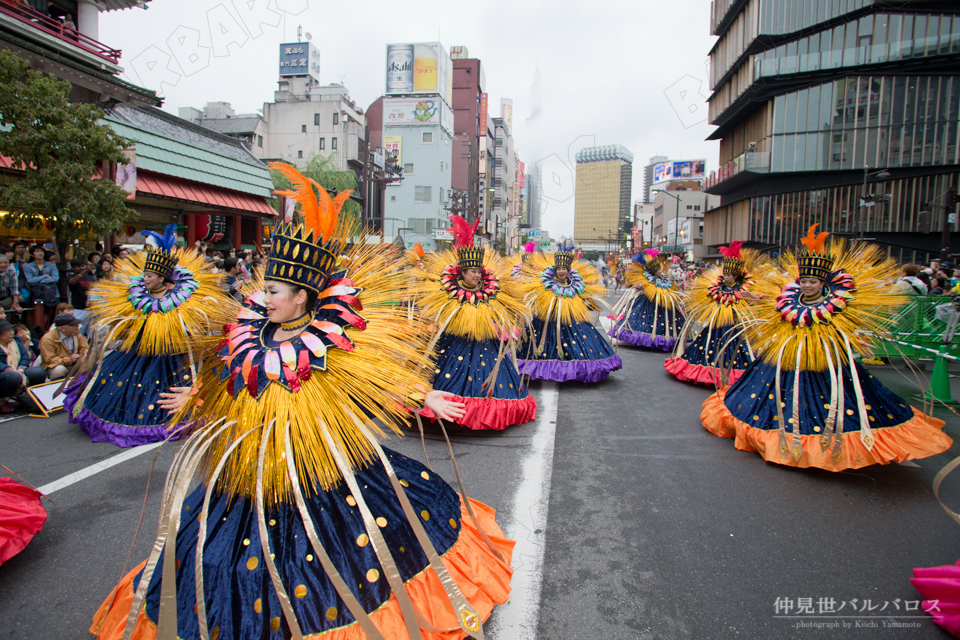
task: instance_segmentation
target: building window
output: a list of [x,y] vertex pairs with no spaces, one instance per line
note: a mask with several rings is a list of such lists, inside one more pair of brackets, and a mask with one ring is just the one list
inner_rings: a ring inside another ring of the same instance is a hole
[[695,205],[694,208],[694,210],[699,211],[701,210],[701,206],[699,205]]
[[331,149],[334,150],[338,149],[338,146],[337,137],[332,137],[331,140]]
[[303,158],[303,152],[302,150],[298,150],[298,158]]
[[406,175],[410,175],[414,174],[414,163],[404,163],[403,168],[403,173]]
[[423,132],[422,135],[422,142],[425,144],[432,144],[433,142],[433,133],[431,132]]
[[325,148],[325,138],[321,137],[319,140],[319,150],[324,150]]
[[432,186],[415,186],[415,203],[430,203],[432,199]]
[[301,131],[302,133],[306,133],[307,131],[307,126],[305,123],[302,127]]
[[392,202],[396,202],[396,195],[391,195],[390,200]]
[[314,118],[314,125],[319,127],[320,123],[320,115],[319,113],[315,113]]
[[333,125],[338,125],[339,123],[339,113],[334,111],[333,116]]
[[686,205],[686,209],[688,210],[692,210],[693,208],[693,206],[691,205]]
[[261,148],[263,147],[263,140],[262,135],[258,135],[257,138],[257,146]]

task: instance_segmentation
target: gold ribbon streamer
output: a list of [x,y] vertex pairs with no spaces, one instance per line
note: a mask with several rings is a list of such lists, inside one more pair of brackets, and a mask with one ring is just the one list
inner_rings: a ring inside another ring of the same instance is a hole
[[849,363],[852,380],[856,394],[858,409],[860,420],[860,436],[862,441],[870,452],[875,442],[869,422],[869,418],[866,412],[861,386],[850,342],[846,334],[840,334],[843,336]]
[[934,479],[932,486],[935,496],[941,506],[951,519],[960,524],[960,515],[946,506],[940,496],[940,488],[943,481],[946,477],[960,465],[960,457],[957,457],[942,468],[937,474]]
[[782,360],[785,349],[787,345],[796,336],[792,336],[782,343],[778,353],[777,362],[775,384],[775,391],[779,438],[778,447],[781,457],[787,457],[789,450],[787,443],[783,410],[781,383]]
[[289,596],[283,584],[270,551],[270,542],[266,523],[263,490],[263,478],[265,455],[274,421],[271,421],[264,429],[261,436],[261,443],[258,459],[255,490],[257,516],[260,539],[264,562],[267,566],[269,574],[280,603],[282,611],[289,627],[293,640],[303,640],[303,636],[299,626],[298,621],[290,603]]
[[792,399],[792,428],[793,434],[791,452],[795,460],[799,461],[802,455],[802,448],[800,432],[799,402],[800,380],[800,363],[805,337],[798,339],[796,363],[794,374],[794,381]]
[[384,640],[383,636],[376,627],[333,564],[322,545],[317,534],[312,517],[308,510],[303,497],[298,475],[295,466],[295,460],[290,437],[290,425],[288,420],[284,433],[284,443],[288,475],[290,479],[297,508],[300,514],[309,542],[320,563],[337,592],[363,632],[371,640]]

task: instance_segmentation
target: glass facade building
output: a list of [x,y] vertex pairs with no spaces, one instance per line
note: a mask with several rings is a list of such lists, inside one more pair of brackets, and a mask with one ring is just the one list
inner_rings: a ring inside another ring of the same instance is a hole
[[[925,253],[939,251],[943,195],[960,180],[960,2],[899,2],[894,12],[888,3],[844,0],[714,0],[712,25],[720,38],[711,53],[710,119],[718,128],[710,138],[721,140],[720,169],[706,181],[706,191],[722,196],[722,205],[705,216],[705,243],[715,247],[738,239],[772,248],[792,246],[814,221],[833,233],[871,236],[905,259],[925,260]],[[859,206],[863,195],[889,193],[891,200],[871,208]]]

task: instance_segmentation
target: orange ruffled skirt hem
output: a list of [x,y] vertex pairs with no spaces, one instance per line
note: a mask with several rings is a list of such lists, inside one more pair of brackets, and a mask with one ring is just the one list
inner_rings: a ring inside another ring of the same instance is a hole
[[[873,429],[874,445],[869,451],[860,438],[860,431],[842,434],[842,452],[840,460],[835,463],[831,455],[833,449],[822,450],[819,435],[801,435],[802,453],[798,461],[789,453],[784,457],[779,452],[779,431],[751,427],[734,417],[723,403],[725,389],[710,396],[702,405],[701,422],[706,429],[719,437],[734,438],[736,449],[758,453],[767,461],[800,468],[815,467],[830,471],[838,471],[932,456],[949,449],[954,441],[942,431],[944,421],[925,414],[915,408],[913,418],[899,425]],[[787,432],[788,444],[792,442],[792,434]]]
[[[507,539],[495,521],[495,510],[471,498],[471,503],[478,522],[501,556],[501,561],[486,545],[461,501],[461,533],[457,541],[441,558],[462,593],[485,621],[489,618],[495,605],[504,603],[510,598],[511,562],[514,541]],[[440,634],[423,632],[424,640],[453,640],[466,637],[452,608],[437,608],[434,603],[447,601],[446,594],[435,572],[427,568],[405,583],[407,593],[429,623],[441,629],[452,629]],[[125,576],[96,612],[90,631],[99,640],[122,640],[125,625],[134,597],[133,580],[145,565],[145,561]],[[409,640],[396,596],[392,597],[370,615],[371,620],[386,638]],[[308,634],[305,638],[329,640],[367,640],[358,623],[354,623],[318,634]],[[157,628],[141,609],[131,640],[156,640]]]

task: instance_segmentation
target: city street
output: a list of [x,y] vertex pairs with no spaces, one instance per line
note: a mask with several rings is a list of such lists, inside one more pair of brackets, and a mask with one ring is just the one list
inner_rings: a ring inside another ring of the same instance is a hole
[[[500,524],[517,540],[513,597],[486,626],[488,639],[789,638],[945,638],[949,636],[914,607],[919,596],[908,581],[913,567],[952,563],[958,559],[957,527],[940,508],[930,488],[934,475],[960,451],[960,446],[935,458],[841,473],[792,469],[771,464],[706,432],[699,424],[700,405],[711,391],[675,381],[662,369],[663,353],[620,347],[625,368],[595,386],[532,384],[539,407],[537,422],[500,433],[456,433],[454,448],[470,496],[497,507]],[[163,479],[176,445],[159,448],[141,530],[127,559],[157,449],[122,450],[106,444],[94,444],[60,412],[50,419],[18,418],[0,424],[0,461],[37,487],[47,486],[53,500],[45,527],[23,552],[0,567],[0,639],[32,640],[36,638],[84,639],[94,611],[123,573],[146,557],[153,539]],[[433,468],[451,483],[457,482],[440,432],[429,431],[425,445]],[[897,369],[875,366],[872,371],[898,393],[909,394],[909,384]],[[424,455],[415,428],[406,439],[392,439],[387,445],[420,460]],[[960,478],[948,478],[941,495],[949,506],[960,507]],[[954,440],[960,438],[960,419],[939,409]],[[82,471],[122,454],[133,456],[94,474]]]

